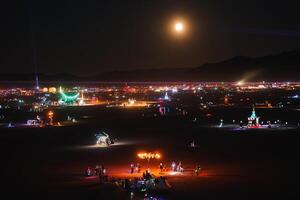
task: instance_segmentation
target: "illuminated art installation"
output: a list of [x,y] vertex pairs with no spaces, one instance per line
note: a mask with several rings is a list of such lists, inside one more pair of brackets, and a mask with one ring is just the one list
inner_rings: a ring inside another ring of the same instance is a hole
[[161,154],[160,153],[144,152],[140,152],[142,153],[138,153],[137,155],[140,159],[147,160],[147,164],[148,162],[147,167],[149,171],[149,164],[151,159],[159,159],[161,158]]
[[147,159],[148,160],[156,158],[154,159],[160,159],[161,157],[162,156],[158,153],[139,153],[137,154],[140,159]]
[[170,99],[167,92],[166,92],[164,97],[164,101],[165,99],[166,101],[170,100]]
[[259,117],[256,116],[255,110],[255,106],[253,104],[253,108],[252,113],[250,117],[248,117],[248,127],[258,127],[260,126],[259,121]]
[[68,95],[65,93],[64,92],[61,86],[59,89],[60,96],[61,94],[61,99],[59,101],[60,103],[65,104],[72,104],[76,102],[80,94],[78,93],[72,95]]

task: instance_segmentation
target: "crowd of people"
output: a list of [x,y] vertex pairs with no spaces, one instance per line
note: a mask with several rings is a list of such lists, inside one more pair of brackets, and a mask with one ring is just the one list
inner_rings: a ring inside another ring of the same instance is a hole
[[[182,163],[181,161],[177,163],[174,160],[171,165],[171,171],[174,172],[178,172],[183,173],[184,171],[184,167],[183,169]],[[141,165],[138,163],[135,164],[131,163],[130,166],[130,174],[139,173],[141,172]],[[167,166],[162,162],[160,162],[159,167],[159,173],[162,174],[165,172],[169,171],[168,170]],[[200,170],[197,171],[200,172]]]
[[[103,165],[96,165],[93,171],[92,168],[88,167],[85,172],[85,176],[99,176],[99,184],[109,184],[114,185],[125,190],[125,191],[129,192],[131,196],[136,195],[146,195],[150,193],[155,193],[161,191],[165,191],[171,188],[166,176],[162,176],[163,172],[168,171],[166,166],[163,162],[159,162],[159,173],[160,175],[156,177],[155,175],[151,173],[149,169],[143,171],[140,177],[128,178],[120,178],[108,177],[106,169]],[[184,170],[181,161],[177,163],[173,161],[171,164],[171,172],[178,172],[183,173]],[[141,173],[141,165],[138,163],[134,164],[130,164],[130,174],[137,173]],[[195,168],[194,173],[196,177],[201,173],[202,169],[198,163]]]
[[196,165],[195,171],[194,171],[196,176],[197,176],[201,173],[202,169],[200,165],[198,165],[200,164]]
[[161,176],[159,177],[154,177],[147,169],[144,173],[143,171],[143,176],[138,178],[138,177],[132,178],[134,179],[116,179],[112,178],[111,182],[112,181],[115,185],[124,189],[127,191],[141,192],[145,192],[151,190],[162,190],[171,188],[171,186],[168,182],[166,177]]
[[[93,172],[90,167],[87,168],[85,172],[85,176],[94,176],[92,175],[99,176],[100,181],[107,178],[107,174],[106,169],[103,165],[96,165]],[[184,170],[182,166],[182,163],[180,162],[177,163],[173,161],[171,165],[171,171],[174,172],[178,172],[183,173]],[[137,173],[141,173],[141,165],[138,163],[134,164],[130,164],[130,174]],[[159,168],[159,173],[162,174],[167,171],[168,171],[166,165],[161,162],[160,161]],[[142,175],[143,178],[146,179],[152,178],[152,177],[148,168]],[[200,166],[201,165],[196,165],[196,167],[194,171],[195,175],[198,176],[202,170]]]
[[92,176],[98,176],[99,178],[99,182],[102,183],[108,180],[108,176],[106,170],[106,168],[102,165],[96,165],[96,168],[95,166],[94,171],[89,167],[87,168],[85,172],[85,176],[89,177]]
[[[171,186],[168,182],[166,177],[162,176],[156,177],[147,170],[143,172],[141,177],[137,177],[129,179],[127,178],[120,178],[108,177],[106,170],[106,168],[102,165],[97,165],[94,169],[93,171],[91,167],[87,168],[85,172],[85,176],[89,177],[92,176],[98,176],[99,178],[99,183],[101,184],[105,183],[108,184],[112,184],[125,190],[133,194],[134,193],[146,193],[150,191],[163,190],[171,188]],[[141,167],[138,162],[136,165],[131,164],[130,167],[130,173],[135,173],[133,172],[140,173]]]
[[[165,189],[171,187],[169,183],[167,182],[167,178],[163,176],[157,177],[150,173],[149,169],[145,170],[142,174],[142,176],[138,178],[136,177],[132,179],[117,179],[112,177],[109,179],[106,169],[103,165],[96,165],[93,171],[92,168],[88,167],[85,172],[85,176],[89,177],[90,176],[99,176],[99,184],[107,183],[111,183],[124,189],[130,191],[142,191],[158,189]],[[180,162],[177,163],[173,161],[171,167],[172,172],[178,172],[183,173],[182,163]],[[134,164],[130,164],[130,174],[137,173],[141,173],[141,165],[138,163]],[[161,174],[167,170],[166,165],[160,162],[159,167],[159,173]],[[200,165],[196,165],[194,172],[197,177],[201,173],[202,169],[201,169]]]
[[182,166],[182,163],[180,162],[177,164],[173,161],[171,165],[171,167],[173,172],[179,172],[183,173],[184,170]]
[[130,174],[136,173],[140,173],[141,171],[141,165],[138,163],[134,164],[132,162],[130,165]]
[[[141,172],[141,165],[138,163],[135,164],[131,163],[130,166],[130,174],[139,173]],[[183,172],[183,169],[182,164],[180,161],[177,165],[175,162],[172,162],[171,168],[173,172]],[[162,162],[160,162],[159,167],[159,173],[161,174],[168,171],[167,166]],[[147,170],[146,171],[147,173]]]

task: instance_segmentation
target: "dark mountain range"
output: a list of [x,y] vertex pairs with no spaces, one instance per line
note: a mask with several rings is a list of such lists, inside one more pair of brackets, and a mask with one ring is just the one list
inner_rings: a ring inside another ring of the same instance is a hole
[[243,79],[247,81],[259,81],[263,80],[270,81],[299,81],[300,69],[300,50],[296,50],[294,51],[286,52],[276,55],[255,58],[245,57],[238,56],[228,60],[222,62],[216,63],[205,64],[193,70],[195,79],[198,75],[200,79],[209,80],[215,80],[234,81]]
[[[59,74],[51,75],[39,74],[40,81],[236,81],[240,80],[251,81],[300,81],[300,50],[296,50],[294,51],[284,52],[280,54],[255,58],[239,56],[217,63],[209,63],[195,68],[183,69],[185,68],[177,69],[153,69],[107,72],[88,77],[83,77],[66,74]],[[0,74],[0,81],[29,81],[34,80],[35,74]]]

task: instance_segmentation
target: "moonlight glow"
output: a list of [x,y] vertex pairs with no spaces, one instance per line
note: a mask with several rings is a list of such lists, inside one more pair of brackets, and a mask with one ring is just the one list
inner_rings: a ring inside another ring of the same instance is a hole
[[168,30],[171,35],[172,35],[174,39],[180,39],[180,40],[188,37],[189,36],[190,28],[190,24],[188,20],[182,17],[172,17],[169,22],[168,26]]
[[182,32],[184,28],[183,24],[179,22],[175,24],[175,30],[178,32]]

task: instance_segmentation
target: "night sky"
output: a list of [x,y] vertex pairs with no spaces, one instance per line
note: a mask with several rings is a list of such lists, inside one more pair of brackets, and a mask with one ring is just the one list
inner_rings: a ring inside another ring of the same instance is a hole
[[[110,1],[106,3],[100,0],[30,0],[26,1],[11,1],[1,2],[1,43],[0,48],[1,57],[0,61],[1,73],[34,73],[34,63],[38,64],[39,72],[48,74],[61,73],[68,73],[76,75],[89,75],[106,71],[154,68],[187,68],[196,67],[208,62],[218,62],[234,56],[262,56],[300,48],[300,17],[299,6],[295,0],[275,1],[219,0],[195,1],[187,0],[183,1],[169,0]],[[183,18],[189,25],[186,35],[181,38],[172,35],[168,28],[174,18]]]

